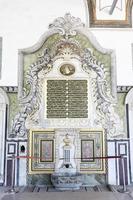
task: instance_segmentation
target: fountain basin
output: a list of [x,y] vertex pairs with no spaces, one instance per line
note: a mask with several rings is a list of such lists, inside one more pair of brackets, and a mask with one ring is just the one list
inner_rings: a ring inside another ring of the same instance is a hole
[[79,190],[83,182],[82,174],[78,173],[54,173],[51,175],[51,179],[52,183],[56,189],[61,190]]

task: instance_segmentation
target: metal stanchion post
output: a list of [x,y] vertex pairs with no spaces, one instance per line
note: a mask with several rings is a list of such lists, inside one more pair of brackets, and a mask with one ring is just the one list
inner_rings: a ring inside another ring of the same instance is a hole
[[127,192],[127,188],[125,180],[125,167],[124,156],[122,156],[122,163],[123,177],[123,192]]
[[125,169],[124,156],[120,156],[122,157],[119,159],[121,159],[122,169],[123,183],[123,188],[120,190],[118,191],[123,193],[127,192],[127,189],[125,179]]
[[12,155],[12,182],[11,191],[14,192],[15,192],[15,155]]
[[12,155],[12,175],[11,188],[7,191],[10,193],[15,193],[15,155]]

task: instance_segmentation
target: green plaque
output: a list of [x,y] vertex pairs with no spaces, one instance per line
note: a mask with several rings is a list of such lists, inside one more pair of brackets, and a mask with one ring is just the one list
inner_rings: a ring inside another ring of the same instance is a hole
[[87,84],[87,80],[48,80],[47,83],[47,118],[88,118],[88,95]]

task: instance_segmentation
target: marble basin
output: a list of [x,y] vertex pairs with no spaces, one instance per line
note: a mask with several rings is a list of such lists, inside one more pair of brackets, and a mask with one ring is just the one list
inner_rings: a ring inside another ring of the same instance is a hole
[[80,189],[81,186],[83,182],[82,175],[83,174],[77,173],[54,173],[51,175],[51,179],[52,183],[56,189],[63,190],[76,190]]

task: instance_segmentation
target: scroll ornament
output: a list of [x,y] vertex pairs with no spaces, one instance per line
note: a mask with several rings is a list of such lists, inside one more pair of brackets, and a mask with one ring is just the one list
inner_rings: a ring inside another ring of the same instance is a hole
[[[12,135],[14,136],[18,136],[22,137],[26,135],[27,131],[25,126],[25,122],[27,118],[29,115],[33,115],[39,108],[40,103],[41,99],[41,91],[40,91],[42,87],[40,87],[39,83],[39,72],[43,70],[43,73],[44,75],[48,73],[52,68],[52,58],[50,54],[50,50],[45,48],[42,54],[43,55],[39,55],[37,60],[35,63],[31,64],[27,73],[26,78],[26,88],[30,88],[29,90],[27,89],[24,90],[26,91],[24,95],[20,100],[20,111],[15,117],[12,127]],[[27,95],[27,91],[29,91],[28,93]]]

